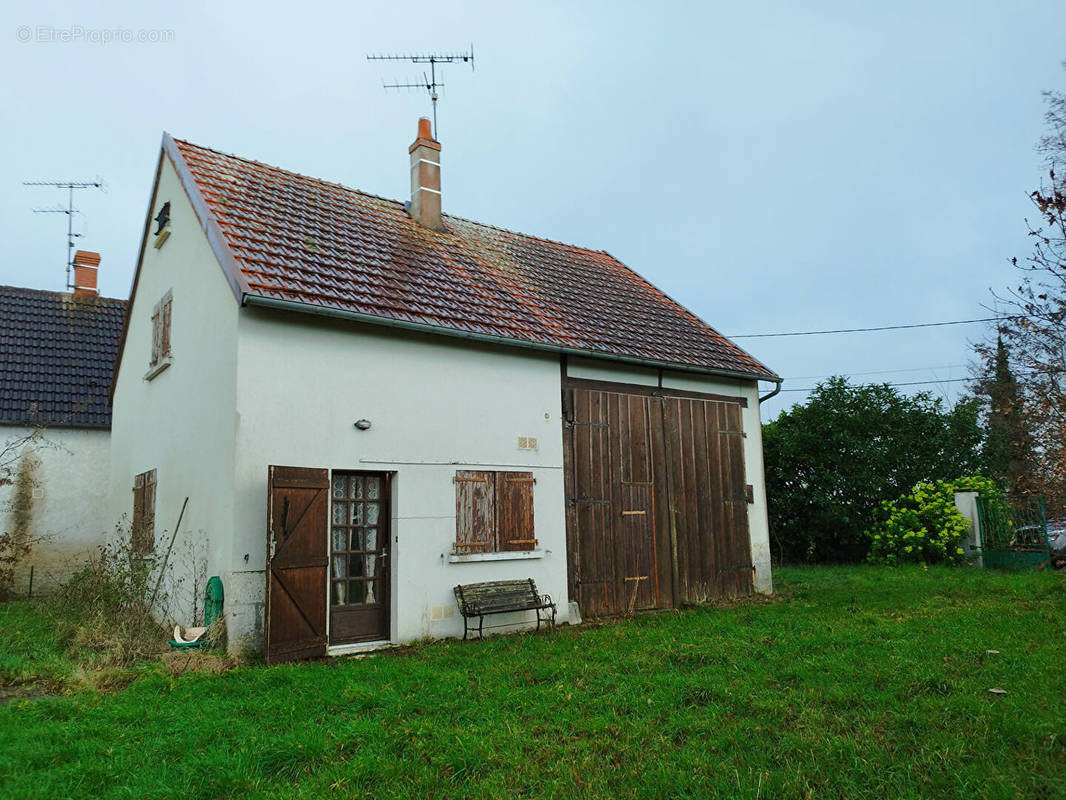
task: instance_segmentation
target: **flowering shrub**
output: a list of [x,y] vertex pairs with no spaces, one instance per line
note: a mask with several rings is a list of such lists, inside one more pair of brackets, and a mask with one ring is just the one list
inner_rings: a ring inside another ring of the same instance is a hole
[[920,483],[911,492],[894,501],[881,502],[881,520],[866,532],[871,541],[869,557],[870,562],[893,565],[904,563],[943,564],[959,564],[966,562],[966,555],[960,540],[969,534],[969,523],[954,505],[954,492],[959,491],[975,491],[993,503],[1003,503],[1002,495],[993,480],[977,476],[971,476],[948,482]]

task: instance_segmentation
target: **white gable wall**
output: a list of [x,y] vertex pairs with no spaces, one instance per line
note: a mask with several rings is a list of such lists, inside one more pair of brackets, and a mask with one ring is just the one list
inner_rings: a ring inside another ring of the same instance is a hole
[[[190,501],[182,525],[183,537],[175,545],[171,560],[175,577],[187,580],[172,592],[173,614],[189,624],[192,561],[206,560],[206,575],[222,574],[224,583],[229,570],[233,519],[234,429],[236,398],[236,338],[239,307],[170,162],[165,156],[152,209],[153,217],[164,201],[171,201],[170,237],[160,250],[153,247],[155,224],[151,227],[140,268],[114,394],[111,454],[111,491],[109,514],[112,522],[131,517],[133,476],[151,469],[157,469],[155,532],[157,554],[163,556],[186,495]],[[146,380],[151,354],[153,308],[168,290],[172,293],[171,349],[173,364],[150,380]]]
[[[393,472],[392,545],[388,561],[391,577],[392,641],[463,634],[452,589],[458,583],[534,577],[539,590],[558,600],[561,621],[566,614],[566,550],[558,357],[410,334],[393,329],[329,321],[309,315],[246,309],[240,317],[235,537],[231,561],[235,565],[232,633],[254,643],[261,635],[267,526],[267,473],[268,465]],[[468,469],[532,471],[534,478],[534,525],[542,555],[534,559],[453,563],[448,560],[456,534],[454,473]],[[538,451],[518,450],[518,437],[537,437]],[[368,431],[357,430],[353,423],[364,418],[373,424]]]

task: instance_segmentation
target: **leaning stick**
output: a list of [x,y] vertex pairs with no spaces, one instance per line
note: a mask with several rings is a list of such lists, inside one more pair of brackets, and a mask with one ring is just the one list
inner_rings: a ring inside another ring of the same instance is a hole
[[165,570],[182,521],[189,498],[187,496],[184,501],[179,515],[178,520],[173,532],[157,578],[155,586],[148,607],[149,613],[153,609],[158,596]]

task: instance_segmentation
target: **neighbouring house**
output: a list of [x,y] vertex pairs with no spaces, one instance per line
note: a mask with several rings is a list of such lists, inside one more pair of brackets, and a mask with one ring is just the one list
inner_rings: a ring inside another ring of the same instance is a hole
[[97,296],[98,253],[78,250],[74,257],[75,288],[72,293],[0,286],[0,530],[29,539],[33,550],[16,568],[16,592],[29,590],[29,570],[33,568],[35,590],[46,591],[69,576],[87,552],[105,541],[117,521],[109,516],[109,447],[111,412],[108,395],[126,308],[126,301]]
[[[530,577],[558,602],[563,621],[574,603],[584,617],[618,614],[772,590],[757,381],[781,382],[774,373],[608,254],[521,234],[441,213],[440,146],[423,119],[410,154],[410,203],[393,201],[163,136],[113,387],[112,516],[133,515],[138,547],[159,553],[174,546],[174,527],[185,498],[189,501],[177,540],[202,542],[209,571],[224,581],[230,647],[263,646],[268,662],[342,652],[370,645],[463,633],[452,590],[457,584]],[[495,622],[524,622],[531,613]]]

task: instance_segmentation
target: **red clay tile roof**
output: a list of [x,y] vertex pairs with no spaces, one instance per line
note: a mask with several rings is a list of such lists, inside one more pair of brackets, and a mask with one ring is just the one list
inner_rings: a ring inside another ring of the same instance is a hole
[[5,286],[0,286],[0,424],[75,427],[111,427],[111,410],[108,394],[127,305],[125,300]]
[[555,242],[445,215],[446,232],[426,230],[411,219],[400,203],[176,140],[176,146],[244,277],[247,295],[286,300],[438,328],[627,359],[654,361],[757,377],[775,377],[774,373],[607,253]]

